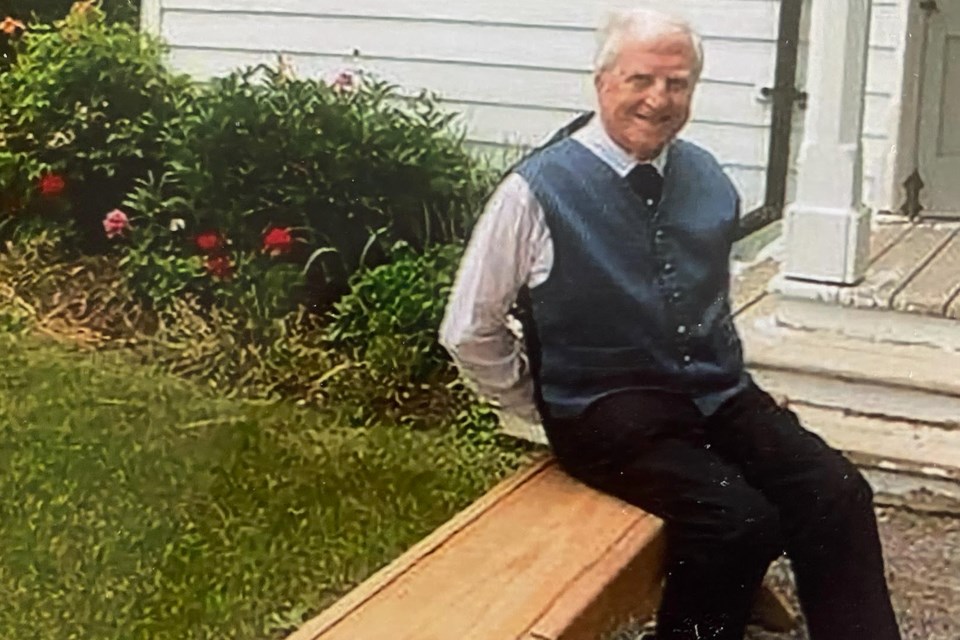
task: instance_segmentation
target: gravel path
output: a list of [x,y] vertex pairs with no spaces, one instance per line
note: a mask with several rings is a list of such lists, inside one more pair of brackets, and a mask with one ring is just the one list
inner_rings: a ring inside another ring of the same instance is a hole
[[[890,588],[904,640],[958,640],[960,636],[960,516],[920,514],[894,508],[879,508],[877,512],[881,536],[883,540]],[[787,561],[780,561],[772,568],[771,577],[796,605],[792,579]],[[789,634],[773,634],[751,628],[745,640],[810,640],[803,628]],[[618,640],[627,640],[636,634],[621,632],[614,637]]]

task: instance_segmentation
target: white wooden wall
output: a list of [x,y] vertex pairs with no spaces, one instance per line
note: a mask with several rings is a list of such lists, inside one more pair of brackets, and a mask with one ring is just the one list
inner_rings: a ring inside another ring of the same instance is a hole
[[[287,53],[300,75],[327,75],[356,64],[409,88],[425,87],[440,93],[451,109],[462,112],[470,141],[485,150],[533,144],[584,109],[592,108],[591,61],[595,45],[594,31],[608,9],[641,4],[659,7],[687,16],[704,35],[706,65],[692,120],[684,135],[715,152],[742,191],[747,210],[762,202],[771,107],[759,99],[759,89],[773,83],[779,2],[775,0],[613,0],[596,2],[539,0],[271,0],[144,0],[144,26],[161,34],[172,47],[171,60],[176,67],[201,78],[222,74],[240,66],[275,61],[278,53]],[[898,0],[876,0],[865,134],[869,171],[885,144],[899,24]]]
[[900,96],[896,94],[901,90],[900,81],[903,71],[906,30],[906,3],[914,0],[873,0],[873,7],[867,80],[863,141],[864,147],[864,201],[876,210],[891,207],[879,182],[885,177],[883,166],[895,142],[891,135],[896,123],[891,121],[900,116],[899,106]]

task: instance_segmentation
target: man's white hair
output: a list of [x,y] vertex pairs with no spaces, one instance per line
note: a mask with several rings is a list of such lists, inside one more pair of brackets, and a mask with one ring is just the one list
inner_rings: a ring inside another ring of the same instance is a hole
[[688,36],[695,53],[694,79],[699,79],[703,65],[703,50],[701,37],[686,20],[657,10],[642,8],[613,11],[597,35],[599,41],[594,63],[595,72],[605,71],[613,64],[625,43],[632,41],[650,41],[665,35],[682,34]]

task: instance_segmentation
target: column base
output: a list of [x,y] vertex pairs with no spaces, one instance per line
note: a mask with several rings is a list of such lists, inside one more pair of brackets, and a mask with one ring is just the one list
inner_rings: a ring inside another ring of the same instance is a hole
[[806,281],[845,285],[857,284],[864,276],[869,256],[870,238],[870,210],[864,207],[859,210],[844,208],[817,207],[797,203],[788,208],[786,219],[786,261],[784,272],[786,278]]

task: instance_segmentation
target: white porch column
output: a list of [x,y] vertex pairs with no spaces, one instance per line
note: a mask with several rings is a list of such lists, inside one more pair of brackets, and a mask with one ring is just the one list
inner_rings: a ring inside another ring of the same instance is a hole
[[863,276],[869,252],[870,212],[862,205],[862,130],[871,4],[871,0],[812,0],[807,90],[810,96],[799,160],[799,172],[796,198],[786,212],[786,289],[790,278],[836,284],[853,284]]

